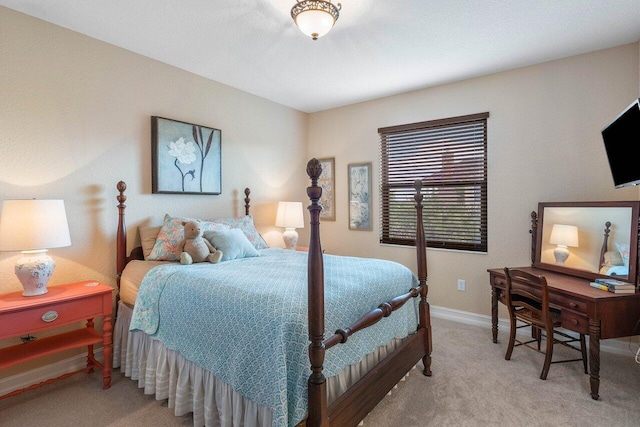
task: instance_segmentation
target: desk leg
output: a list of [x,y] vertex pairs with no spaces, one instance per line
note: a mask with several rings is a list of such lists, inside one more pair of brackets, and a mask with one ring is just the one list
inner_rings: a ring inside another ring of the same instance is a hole
[[600,344],[601,324],[600,320],[595,320],[589,319],[589,356],[590,378],[591,397],[595,400],[599,400],[599,387],[600,377],[599,373],[600,365]]
[[492,324],[492,334],[493,342],[496,343],[498,342],[497,338],[498,332],[498,292],[499,294],[498,288],[492,287],[491,298],[491,302]]

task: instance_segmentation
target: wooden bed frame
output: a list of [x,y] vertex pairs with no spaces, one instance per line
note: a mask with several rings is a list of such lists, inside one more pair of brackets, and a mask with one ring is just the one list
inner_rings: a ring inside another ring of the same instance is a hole
[[[317,183],[322,170],[320,162],[315,158],[308,162],[306,171],[311,180],[311,186],[307,187],[307,194],[311,201],[309,208],[311,229],[308,256],[308,294],[309,358],[312,372],[308,380],[308,417],[300,426],[314,427],[321,426],[356,426],[421,359],[424,366],[422,373],[426,376],[431,376],[431,355],[432,347],[430,313],[427,298],[428,289],[427,280],[426,246],[422,215],[422,184],[418,179],[414,185],[416,192],[414,196],[417,218],[416,244],[419,285],[370,311],[353,324],[343,329],[339,329],[325,340],[324,278],[323,255],[320,238],[320,220],[322,188]],[[328,406],[326,380],[322,372],[325,352],[333,346],[346,342],[350,336],[390,315],[411,299],[419,296],[419,324],[416,332],[405,338],[399,346],[332,403]],[[116,243],[117,249],[117,283],[119,291],[121,274],[129,260],[144,259],[141,248],[137,247],[127,256],[126,224],[125,219],[126,184],[121,181],[116,185],[119,192],[117,197],[119,214]],[[247,187],[245,191],[245,214],[249,215],[250,191]]]

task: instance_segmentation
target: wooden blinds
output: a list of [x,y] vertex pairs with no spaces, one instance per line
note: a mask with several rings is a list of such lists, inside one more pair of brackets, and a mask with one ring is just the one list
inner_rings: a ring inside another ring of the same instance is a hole
[[425,233],[428,247],[487,252],[487,120],[489,112],[471,115],[378,129],[381,143],[380,163],[381,167],[381,243],[414,245],[416,220],[413,196],[413,183],[417,178],[423,181]]

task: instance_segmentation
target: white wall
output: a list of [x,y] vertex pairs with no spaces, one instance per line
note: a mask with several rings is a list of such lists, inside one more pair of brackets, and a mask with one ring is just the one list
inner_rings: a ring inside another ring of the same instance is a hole
[[[252,188],[253,212],[259,228],[273,245],[282,245],[281,229],[274,227],[277,200],[305,201],[307,115],[297,111],[11,10],[0,6],[0,199],[19,198],[60,198],[65,200],[73,246],[48,251],[58,264],[50,284],[93,279],[115,286],[115,236],[117,221],[116,183],[123,179],[128,185],[127,213],[130,239],[137,238],[134,226],[141,224],[160,224],[164,213],[210,218],[244,214],[244,187]],[[222,195],[216,196],[151,194],[151,155],[150,118],[154,115],[222,129]],[[0,293],[22,290],[12,268],[18,255],[14,252],[0,253]]]
[[[347,164],[355,162],[373,162],[374,183],[379,181],[379,143],[377,128],[489,111],[488,131],[488,253],[482,254],[428,249],[429,292],[431,304],[486,315],[490,314],[490,297],[487,269],[530,264],[530,214],[540,201],[636,200],[639,190],[632,188],[614,190],[600,134],[601,128],[627,106],[639,93],[638,43],[455,83],[312,114],[309,123],[309,155],[317,157],[335,157],[336,177],[336,222],[322,222],[323,247],[330,253],[359,255],[392,259],[416,267],[414,249],[379,245],[379,189],[373,186],[374,231],[353,231],[348,229]],[[457,291],[457,279],[466,279],[467,292]]]

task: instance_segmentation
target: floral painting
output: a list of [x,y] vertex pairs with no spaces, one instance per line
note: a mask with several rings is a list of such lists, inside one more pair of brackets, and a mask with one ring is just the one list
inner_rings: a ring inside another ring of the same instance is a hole
[[334,182],[335,178],[334,174],[335,158],[327,158],[325,159],[318,159],[322,167],[322,171],[317,183],[323,189],[321,198],[319,202],[323,209],[320,214],[320,219],[335,221],[334,190]]
[[217,129],[159,117],[152,115],[152,193],[216,194],[221,194],[221,131]]
[[372,230],[371,215],[371,162],[366,163],[348,164],[348,170],[349,194],[349,228],[355,230]]

